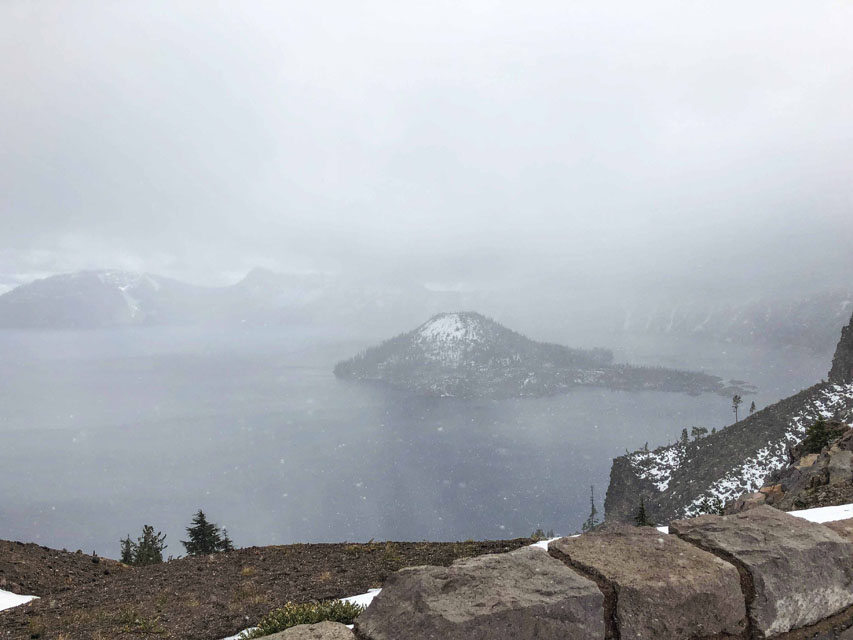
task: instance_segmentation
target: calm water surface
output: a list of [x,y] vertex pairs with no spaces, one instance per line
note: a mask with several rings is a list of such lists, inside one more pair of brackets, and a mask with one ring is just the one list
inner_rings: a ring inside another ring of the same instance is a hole
[[[282,328],[238,332],[147,329],[96,332],[0,333],[0,537],[117,556],[119,539],[149,523],[167,533],[168,553],[182,554],[180,540],[192,514],[201,507],[242,546],[311,541],[444,540],[525,536],[538,527],[564,532],[576,531],[589,512],[589,485],[594,485],[601,512],[612,457],[648,442],[652,446],[674,440],[685,426],[721,427],[731,421],[730,400],[715,396],[615,392],[587,389],[554,398],[492,401],[422,398],[374,386],[336,380],[330,371],[335,361],[365,345],[331,330]],[[730,346],[612,339],[593,343],[614,346],[618,360],[699,369],[759,384],[756,402],[761,406],[819,380],[829,367],[829,355],[747,350]]]

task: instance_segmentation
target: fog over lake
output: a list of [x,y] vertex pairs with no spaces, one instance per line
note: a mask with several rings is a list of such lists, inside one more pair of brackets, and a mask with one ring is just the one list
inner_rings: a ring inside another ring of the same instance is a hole
[[496,400],[429,397],[334,377],[334,364],[443,312],[476,311],[533,340],[613,349],[615,362],[685,369],[753,383],[759,408],[819,381],[829,369],[832,350],[853,309],[851,197],[853,64],[853,3],[751,2],[437,2],[213,3],[196,0],[113,3],[79,0],[75,3],[0,1],[0,432],[0,537],[117,556],[120,540],[148,523],[168,534],[166,554],[181,554],[184,529],[200,507],[241,546],[306,541],[499,538],[528,535],[537,528],[574,532],[588,515],[591,485],[601,514],[613,456],[674,441],[685,427],[719,428],[732,422],[731,397],[581,388],[553,397]]
[[[589,510],[589,487],[593,484],[601,513],[611,458],[648,442],[651,447],[676,439],[684,426],[720,427],[733,421],[729,399],[720,396],[579,389],[562,396],[494,401],[420,397],[375,385],[337,380],[331,373],[334,363],[368,344],[336,327],[288,327],[252,329],[140,328],[102,331],[0,332],[0,439],[0,539],[16,539],[117,557],[119,539],[149,523],[168,534],[166,554],[181,554],[181,538],[193,512],[201,507],[242,546],[296,542],[494,538],[526,536],[538,527],[564,533],[579,529]],[[761,407],[819,380],[829,368],[830,355],[668,339],[582,336],[579,342],[613,347],[618,361],[695,369],[757,384],[758,394],[745,398]]]

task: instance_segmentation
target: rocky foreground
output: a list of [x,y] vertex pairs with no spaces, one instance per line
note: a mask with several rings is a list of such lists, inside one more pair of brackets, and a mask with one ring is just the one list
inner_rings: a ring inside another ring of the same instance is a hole
[[33,544],[0,541],[0,589],[41,598],[28,604],[0,612],[0,639],[30,640],[127,640],[151,637],[163,640],[220,640],[254,624],[273,609],[290,601],[298,603],[350,596],[381,585],[390,574],[406,565],[447,565],[456,559],[483,554],[507,552],[533,543],[530,539],[498,541],[446,543],[427,542],[308,544],[246,548],[210,556],[185,558],[147,567],[129,567],[115,561],[86,554],[50,549]]
[[7,542],[0,557],[6,588],[31,591],[30,584],[41,584],[43,599],[0,613],[0,638],[74,639],[155,637],[217,640],[251,624],[272,608],[286,602],[342,597],[382,583],[383,589],[356,621],[354,631],[335,623],[296,627],[269,637],[276,640],[620,640],[803,639],[853,639],[853,519],[819,524],[760,504],[732,516],[709,515],[670,523],[669,530],[613,524],[583,535],[552,540],[545,549],[528,546],[529,540],[482,543],[406,543],[315,545],[255,548],[134,569],[106,559]]
[[703,640],[728,638],[853,639],[853,520],[818,525],[767,506],[761,506],[733,516],[708,516],[672,522],[669,535],[650,527],[615,525],[581,536],[551,541],[547,553],[531,547],[504,554],[459,560],[448,567],[427,566],[405,569],[392,575],[367,610],[357,618],[354,631],[333,623],[298,627],[270,637],[279,640],[574,640],[610,639]]

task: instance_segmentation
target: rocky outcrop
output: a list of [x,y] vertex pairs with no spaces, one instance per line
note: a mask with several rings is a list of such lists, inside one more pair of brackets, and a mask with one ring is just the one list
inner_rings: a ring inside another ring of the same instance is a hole
[[672,535],[647,527],[608,526],[585,535],[551,541],[547,554],[533,547],[502,555],[456,561],[451,567],[415,567],[393,574],[375,600],[356,621],[355,635],[360,640],[721,640],[725,638],[797,640],[848,640],[853,633],[853,520],[824,527],[771,508],[762,506],[734,516],[708,516],[671,523]]
[[841,338],[833,358],[832,367],[829,373],[829,382],[836,384],[842,384],[853,382],[853,321],[842,329]]
[[767,484],[754,493],[745,494],[724,506],[727,514],[737,513],[764,504],[786,511],[820,506],[853,503],[853,430],[841,422],[826,422],[823,427],[832,441],[815,454],[800,444],[791,450],[792,461],[785,467],[772,473],[766,480]]
[[853,518],[846,519],[825,523],[825,526],[831,529],[843,537],[853,542]]
[[528,548],[504,554],[485,556],[457,561],[449,567],[419,567],[404,569],[392,575],[367,610],[357,618],[355,628],[358,636],[372,640],[494,640],[501,638],[535,638],[541,640],[557,640],[604,637],[603,598],[595,583],[537,549]]
[[840,612],[853,605],[853,544],[847,539],[823,525],[812,523],[766,506],[760,506],[747,512],[730,516],[709,515],[671,523],[670,531],[681,538],[734,564],[740,572],[753,636],[763,638],[815,624]]
[[611,478],[605,501],[605,513],[607,521],[632,521],[641,499],[644,499],[647,512],[654,521],[663,522],[674,518],[697,515],[722,508],[724,504],[774,483],[768,480],[769,475],[789,464],[792,449],[802,441],[807,427],[820,418],[827,420],[846,420],[853,410],[853,373],[850,368],[853,330],[848,325],[838,346],[829,382],[823,382],[772,405],[712,435],[684,444],[669,445],[650,451],[640,451],[615,459],[611,471]]
[[632,521],[642,497],[650,518],[658,523],[675,518],[697,515],[722,506],[746,493],[753,493],[767,484],[765,480],[772,472],[787,465],[790,458],[790,449],[802,441],[807,427],[820,417],[831,420],[847,413],[853,405],[853,385],[832,385],[825,383],[806,390],[766,408],[715,434],[688,443],[671,445],[651,451],[640,451],[615,459],[611,469],[611,477],[605,501],[605,514],[608,521]]
[[604,594],[608,637],[637,638],[654,638],[660,640],[677,640],[700,637],[739,637],[746,627],[746,610],[740,591],[739,573],[733,565],[674,536],[662,534],[655,529],[622,525],[579,537],[561,539],[550,544],[549,553],[583,574],[595,579]]
[[355,636],[349,628],[342,624],[331,622],[322,622],[322,623],[311,625],[300,625],[272,635],[265,636],[266,640],[355,640]]

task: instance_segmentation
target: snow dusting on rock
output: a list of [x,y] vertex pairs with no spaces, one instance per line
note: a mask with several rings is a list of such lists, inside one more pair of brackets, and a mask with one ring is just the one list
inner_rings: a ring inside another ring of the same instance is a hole
[[807,427],[819,418],[830,419],[840,410],[849,407],[853,402],[853,383],[842,385],[829,385],[821,389],[790,421],[783,438],[770,442],[714,483],[704,492],[690,503],[683,511],[684,516],[691,517],[702,513],[702,503],[707,499],[719,499],[723,504],[739,497],[745,493],[753,493],[762,487],[765,479],[772,471],[782,468],[788,463],[788,449],[802,442]]
[[666,491],[668,487],[674,470],[679,468],[684,458],[685,448],[681,443],[659,448],[652,452],[640,451],[630,455],[628,459],[638,477],[642,479],[650,480],[660,492]]
[[457,364],[463,359],[464,355],[483,340],[483,329],[477,317],[470,314],[448,313],[439,315],[429,320],[417,330],[415,342],[422,350],[425,356],[430,359],[447,363]]
[[[692,517],[703,513],[705,501],[718,499],[724,504],[746,493],[752,493],[761,488],[770,473],[785,466],[788,461],[788,449],[802,442],[807,427],[820,417],[831,419],[837,412],[853,406],[853,384],[827,385],[817,391],[798,413],[792,416],[783,437],[777,440],[769,441],[750,456],[712,484],[681,511],[683,516]],[[651,451],[639,451],[628,455],[627,459],[638,479],[649,481],[661,493],[669,489],[672,476],[685,464],[686,448],[681,442]]]

